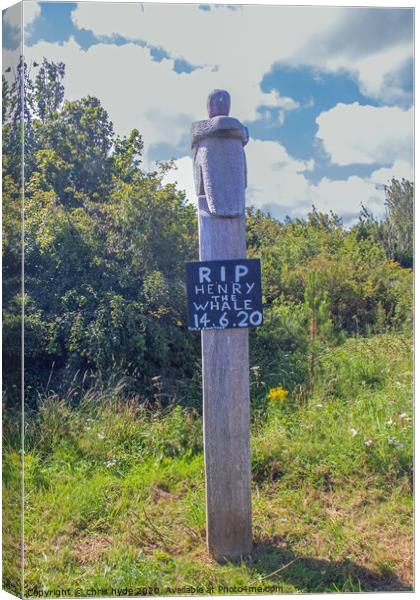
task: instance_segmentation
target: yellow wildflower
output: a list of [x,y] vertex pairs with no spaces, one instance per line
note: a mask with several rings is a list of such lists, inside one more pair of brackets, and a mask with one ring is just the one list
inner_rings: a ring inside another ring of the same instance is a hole
[[285,401],[288,395],[288,391],[281,386],[279,386],[269,390],[268,395],[268,399],[273,402],[280,402]]

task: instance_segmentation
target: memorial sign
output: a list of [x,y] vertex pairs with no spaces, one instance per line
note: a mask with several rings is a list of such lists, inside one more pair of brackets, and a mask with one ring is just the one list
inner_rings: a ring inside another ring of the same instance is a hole
[[263,319],[260,259],[242,259],[240,260],[222,260],[193,262],[187,263],[188,329],[195,331],[206,329],[225,329],[239,327],[254,327],[262,325]]
[[249,139],[248,129],[237,119],[229,116],[230,96],[226,90],[214,90],[208,97],[208,118],[194,123],[191,130],[191,141],[194,163],[194,179],[198,203],[199,263],[189,263],[188,270],[190,329],[201,330],[202,352],[203,417],[206,491],[206,530],[207,546],[211,555],[220,562],[242,560],[252,553],[252,515],[251,492],[249,360],[249,326],[260,325],[262,321],[259,260],[246,260],[245,195],[247,175],[244,147]]

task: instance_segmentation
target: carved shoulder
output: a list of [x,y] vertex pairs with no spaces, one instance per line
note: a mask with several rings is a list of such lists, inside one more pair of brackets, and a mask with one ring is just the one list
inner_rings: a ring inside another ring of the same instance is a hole
[[244,146],[248,141],[248,129],[242,125],[238,119],[227,116],[217,116],[209,119],[198,121],[192,124],[191,131],[191,146],[193,147],[200,141],[207,137],[214,136],[230,137],[240,139]]

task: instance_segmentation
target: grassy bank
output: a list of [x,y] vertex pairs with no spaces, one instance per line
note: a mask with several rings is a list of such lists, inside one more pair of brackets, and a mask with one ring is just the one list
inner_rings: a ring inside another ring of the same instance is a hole
[[[52,394],[44,398],[38,418],[28,426],[25,465],[25,501],[26,593],[33,596],[37,590],[96,589],[108,595],[117,592],[186,593],[190,585],[218,593],[271,591],[292,592],[403,590],[412,588],[412,436],[411,342],[396,334],[349,340],[321,358],[318,378],[310,400],[292,396],[280,401],[268,401],[252,428],[254,550],[251,559],[238,564],[219,565],[208,558],[205,546],[205,517],[201,417],[176,405],[153,415],[137,402],[120,402],[118,390],[101,397],[89,392],[76,410]],[[10,478],[19,459],[16,453],[7,457]]]

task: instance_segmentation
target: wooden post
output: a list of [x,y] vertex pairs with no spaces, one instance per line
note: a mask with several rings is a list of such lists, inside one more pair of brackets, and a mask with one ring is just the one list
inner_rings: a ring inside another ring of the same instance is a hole
[[[251,500],[249,371],[248,329],[215,329],[202,331],[202,365],[207,525],[207,545],[210,553],[218,561],[235,560],[250,554],[252,547]],[[244,156],[242,147],[248,140],[247,131],[237,120],[227,116],[226,105],[226,92],[216,91],[209,96],[209,119],[193,125],[193,147],[195,151],[195,171],[198,200],[200,261],[246,258],[246,241],[244,203],[244,194],[246,177]],[[211,111],[212,102],[219,102],[218,109]],[[214,135],[212,131],[223,129],[223,134]]]

